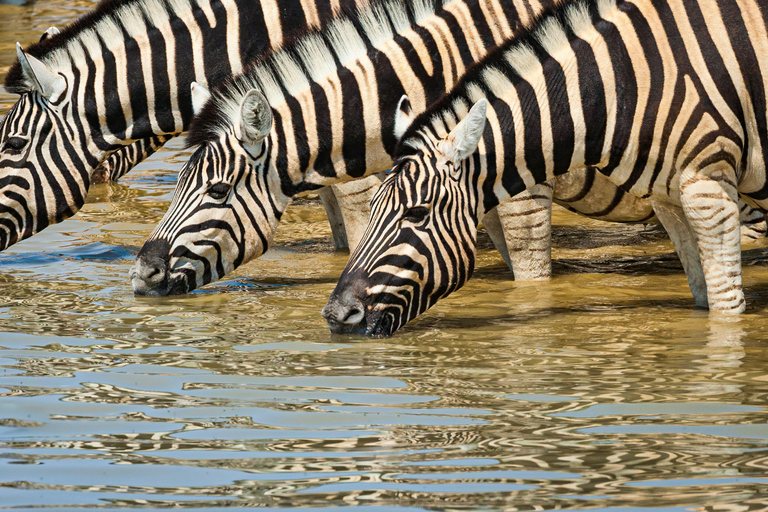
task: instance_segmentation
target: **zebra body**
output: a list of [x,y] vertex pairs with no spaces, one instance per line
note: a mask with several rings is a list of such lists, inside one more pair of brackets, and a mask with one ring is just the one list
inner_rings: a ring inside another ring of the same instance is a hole
[[[536,3],[491,0],[456,0],[445,3],[422,0],[375,0],[357,12],[342,15],[322,29],[295,39],[284,47],[256,61],[245,73],[213,90],[213,96],[190,128],[188,144],[199,146],[183,170],[171,206],[140,253],[131,275],[136,293],[151,294],[184,293],[219,278],[241,264],[261,255],[267,248],[283,211],[296,193],[359,178],[388,168],[397,139],[391,109],[381,109],[407,92],[419,110],[451,88],[470,65],[497,44],[512,36],[520,24],[540,9]],[[365,192],[361,190],[360,207],[370,202]]]
[[741,285],[739,221],[739,194],[763,209],[768,205],[768,184],[765,169],[768,66],[759,64],[768,54],[764,0],[636,1],[589,0],[562,7],[540,21],[527,36],[505,44],[470,72],[450,94],[412,123],[399,148],[397,165],[374,199],[368,230],[348,264],[323,313],[333,331],[389,334],[468,281],[475,262],[476,225],[483,213],[496,206],[500,200],[575,169],[594,166],[624,189],[648,198],[670,236],[681,259],[697,305],[737,313],[746,308]]
[[71,25],[24,50],[18,48],[19,61],[14,64],[5,79],[6,89],[22,96],[0,124],[0,250],[74,214],[83,205],[94,170],[114,152],[136,141],[136,146],[107,165],[99,174],[121,172],[121,168],[153,150],[162,139],[177,135],[187,128],[192,116],[189,85],[193,81],[213,84],[243,69],[244,64],[293,35],[328,20],[338,9],[354,4],[352,0],[109,0]]
[[[142,250],[131,273],[135,291],[140,294],[161,295],[186,292],[217,279],[266,250],[283,211],[297,192],[370,174],[388,166],[398,130],[392,112],[382,108],[405,92],[413,95],[417,111],[440,96],[486,48],[512,36],[514,23],[526,9],[490,0],[449,2],[435,17],[416,13],[417,2],[402,4],[381,2],[354,18],[341,18],[329,29],[295,40],[292,44],[256,62],[252,68],[217,90],[190,131],[190,144],[200,146],[183,170],[171,207]],[[530,278],[549,274],[549,221],[551,194],[543,200],[535,194],[504,206],[507,214],[501,220],[518,223],[517,229],[502,229],[498,217],[488,215],[486,224],[500,249],[508,246],[507,262],[523,275]],[[593,210],[598,217],[624,201],[637,202],[604,179],[604,194],[610,197],[606,207]],[[624,221],[642,222],[653,216],[646,200],[645,213],[630,207]],[[242,120],[265,121],[264,126],[250,127],[259,136],[249,141]],[[363,211],[368,195],[361,193],[362,199],[354,210]],[[580,196],[581,206],[594,206]]]

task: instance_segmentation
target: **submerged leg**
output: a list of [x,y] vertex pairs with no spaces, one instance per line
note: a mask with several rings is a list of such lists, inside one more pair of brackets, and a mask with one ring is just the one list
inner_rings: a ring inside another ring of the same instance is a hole
[[698,170],[687,169],[681,173],[680,186],[682,208],[693,232],[697,237],[699,254],[706,281],[707,297],[710,309],[740,313],[745,310],[745,301],[742,286],[739,208],[738,203],[739,199],[736,184],[736,175],[732,166],[726,161],[718,160]]
[[547,182],[534,186],[525,192],[499,204],[496,208],[488,212],[483,219],[483,223],[494,244],[512,271],[516,281],[548,279],[551,277],[551,230],[552,182]]

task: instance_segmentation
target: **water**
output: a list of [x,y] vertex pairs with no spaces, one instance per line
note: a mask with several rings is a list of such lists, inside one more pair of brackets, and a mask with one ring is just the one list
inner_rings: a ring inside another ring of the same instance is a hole
[[[330,335],[319,313],[348,256],[334,251],[321,205],[305,200],[288,210],[274,250],[221,282],[183,298],[134,298],[127,277],[133,257],[169,203],[177,171],[188,156],[176,142],[125,177],[121,184],[96,186],[81,213],[0,255],[0,508],[190,508],[241,507],[367,510],[768,510],[768,339],[764,319],[768,298],[765,242],[745,250],[745,282],[750,309],[740,318],[720,318],[696,309],[668,240],[653,230],[606,225],[557,212],[556,276],[551,282],[513,283],[498,256],[484,243],[475,280],[389,340]],[[14,40],[30,41],[51,24],[61,25],[89,7],[89,2],[38,2],[24,6],[0,5],[6,24],[0,35],[0,67],[12,62]],[[4,113],[15,98],[2,94],[0,104]]]

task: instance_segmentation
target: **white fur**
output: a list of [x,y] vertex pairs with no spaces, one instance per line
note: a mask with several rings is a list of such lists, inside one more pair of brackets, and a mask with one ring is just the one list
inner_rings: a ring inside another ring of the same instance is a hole
[[415,116],[409,101],[407,95],[403,95],[400,99],[395,110],[394,127],[394,136],[399,140],[405,133],[415,117]]
[[193,111],[193,115],[198,115],[205,105],[211,96],[210,92],[204,87],[196,82],[192,82],[190,86],[191,92],[191,96]]
[[[342,65],[347,65],[367,55],[367,43],[382,44],[394,38],[392,27],[400,34],[410,29],[406,6],[410,5],[417,23],[436,13],[428,0],[391,0],[384,10],[376,4],[363,4],[360,8],[358,20],[363,30],[360,34],[349,18],[342,16],[331,22],[324,32],[325,38],[313,33],[301,37],[294,48],[308,72],[304,72],[289,49],[285,48],[274,51],[269,58],[269,62],[256,64],[239,76],[233,85],[229,85],[214,96],[215,105],[230,121],[231,126],[238,125],[240,113],[240,104],[245,94],[252,89],[260,90],[274,108],[285,100],[281,87],[285,88],[292,95],[309,88],[310,80],[319,81],[337,72],[338,68],[334,60],[334,53]],[[271,71],[273,66],[277,73]]]

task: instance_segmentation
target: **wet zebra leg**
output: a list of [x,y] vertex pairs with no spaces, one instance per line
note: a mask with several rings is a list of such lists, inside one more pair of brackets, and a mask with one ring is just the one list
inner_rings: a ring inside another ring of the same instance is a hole
[[680,191],[682,208],[698,243],[698,250],[706,282],[707,298],[710,309],[739,313],[745,311],[745,300],[742,287],[740,230],[737,183],[736,174],[732,165],[724,160],[716,160],[711,163],[704,160],[705,166],[698,170],[687,168],[680,174]]
[[323,201],[332,231],[336,249],[348,248],[352,253],[366,230],[370,213],[370,202],[374,193],[381,182],[378,176],[373,175],[363,179],[346,182],[321,189],[320,196]]
[[699,254],[696,235],[689,224],[681,207],[661,198],[651,197],[651,204],[657,217],[668,234],[679,257],[683,266],[688,283],[697,306],[704,308],[708,307],[706,282]]
[[516,281],[549,279],[551,275],[551,217],[553,182],[550,181],[536,185],[525,192],[499,204],[496,208],[487,213],[483,219],[483,223],[494,244],[512,271]]

